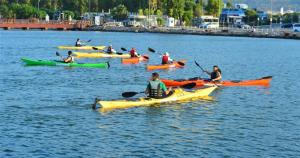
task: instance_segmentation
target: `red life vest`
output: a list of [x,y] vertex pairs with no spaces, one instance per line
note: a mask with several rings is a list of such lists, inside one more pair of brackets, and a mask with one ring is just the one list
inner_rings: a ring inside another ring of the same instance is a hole
[[136,51],[132,49],[131,51],[130,49],[130,53],[131,57],[136,57]]
[[164,55],[162,58],[162,64],[168,64],[169,60],[169,56]]

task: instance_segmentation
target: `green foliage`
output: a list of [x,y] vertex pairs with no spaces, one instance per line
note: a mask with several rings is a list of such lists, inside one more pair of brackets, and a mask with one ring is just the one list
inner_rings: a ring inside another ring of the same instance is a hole
[[122,5],[118,5],[117,7],[113,8],[111,13],[114,19],[119,20],[124,20],[128,17],[128,13],[129,14],[127,9],[126,6]]
[[222,9],[224,4],[223,1],[224,0],[208,0],[206,8],[206,10],[209,15],[213,15],[217,17],[220,15]]
[[1,5],[0,8],[0,15],[5,18],[13,18],[13,11],[6,5]]
[[234,8],[232,0],[228,0],[226,4],[226,8]]
[[63,11],[63,12],[66,19],[70,16],[71,16],[72,20],[75,16],[75,13],[71,11],[67,10]]
[[165,22],[163,18],[159,17],[158,19],[157,17],[157,22],[159,26],[163,26]]
[[286,13],[288,14],[284,14],[282,18],[283,23],[299,23],[299,19],[300,13]]
[[205,7],[201,4],[203,4],[201,0],[200,2],[197,3],[194,8],[194,15],[195,17],[199,17],[203,15],[204,13],[203,14],[204,9],[202,8]]
[[256,11],[251,9],[247,9],[249,10],[246,10],[245,15],[246,13],[246,16],[244,20],[247,21],[245,22],[251,25],[255,25],[257,22],[257,20],[258,16]]
[[144,15],[143,10],[144,9],[139,9],[138,11],[138,15]]

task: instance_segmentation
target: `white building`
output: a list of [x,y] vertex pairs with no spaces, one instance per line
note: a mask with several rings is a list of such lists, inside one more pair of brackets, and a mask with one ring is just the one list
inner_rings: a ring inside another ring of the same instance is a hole
[[172,17],[167,17],[165,24],[166,27],[174,27],[175,25],[175,19]]

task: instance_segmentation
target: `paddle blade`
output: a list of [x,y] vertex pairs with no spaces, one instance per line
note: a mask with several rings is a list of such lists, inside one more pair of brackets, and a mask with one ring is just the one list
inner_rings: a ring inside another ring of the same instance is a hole
[[91,42],[92,40],[91,39],[86,42]]
[[136,95],[136,94],[140,94],[137,92],[125,92],[121,94],[123,95],[122,96],[126,98],[132,97]]
[[123,55],[123,53],[116,52],[118,53],[115,54],[119,55]]
[[155,53],[156,51],[153,49],[149,47],[148,50],[151,52]]
[[150,58],[148,56],[144,56],[142,57],[148,60]]
[[92,47],[93,50],[100,50],[96,47]]
[[181,66],[185,66],[185,63],[178,61],[177,63]]
[[196,85],[196,83],[194,82],[186,84],[182,86],[179,87],[186,89],[191,89],[195,87]]
[[121,50],[123,51],[127,51],[127,49],[122,47]]
[[195,61],[194,61],[197,66],[200,67],[200,65]]
[[56,56],[60,56],[59,52],[56,52]]

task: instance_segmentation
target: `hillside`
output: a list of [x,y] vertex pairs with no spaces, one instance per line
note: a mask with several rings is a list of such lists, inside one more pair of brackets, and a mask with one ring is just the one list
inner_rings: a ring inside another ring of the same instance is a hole
[[[300,12],[300,0],[272,0],[273,2],[273,11],[280,11],[280,8],[283,7],[284,9],[285,10],[290,9],[295,10],[299,12]],[[230,0],[234,3],[244,3],[248,4],[250,8],[255,8],[266,11],[271,10],[271,0]],[[226,2],[229,0],[223,0]]]

